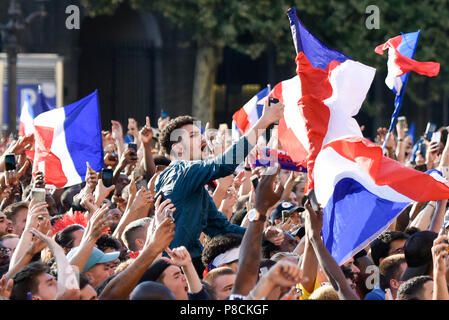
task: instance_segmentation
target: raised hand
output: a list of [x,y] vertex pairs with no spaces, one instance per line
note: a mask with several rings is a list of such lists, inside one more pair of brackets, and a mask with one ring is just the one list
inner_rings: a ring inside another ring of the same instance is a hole
[[90,192],[93,192],[95,189],[98,182],[98,173],[94,170],[93,170],[88,162],[86,162],[87,169],[86,172],[85,180],[86,182],[86,186]]
[[321,236],[321,232],[323,225],[323,213],[321,208],[321,206],[319,211],[314,211],[311,205],[309,200],[308,199],[305,203],[305,209],[306,207],[305,216],[305,225],[306,235],[307,235],[309,239],[322,237]]
[[95,200],[95,201],[98,207],[101,203],[102,203],[104,199],[108,197],[111,192],[115,189],[115,185],[111,185],[110,187],[105,187],[102,181],[102,179],[99,179],[94,192]]
[[167,209],[172,210],[172,212],[176,211],[175,205],[171,203],[171,199],[167,199],[161,202],[162,198],[162,196],[158,196],[155,203],[155,212],[154,216],[156,221],[156,225],[159,225],[164,221],[167,216]]
[[274,105],[268,107],[269,99],[265,99],[262,117],[259,119],[267,126],[268,126],[278,121],[283,117],[284,113],[284,104],[280,103],[280,102]]
[[264,239],[272,243],[277,246],[281,245],[284,240],[284,232],[280,229],[277,228],[273,226],[271,226],[264,230]]
[[38,228],[39,224],[39,218],[40,216],[49,218],[49,214],[47,210],[48,204],[44,202],[38,203],[37,204],[33,198],[30,203],[29,207],[26,221],[25,230],[30,230],[33,228]]
[[160,258],[162,259],[168,263],[173,264],[180,267],[184,267],[193,262],[190,255],[186,248],[183,246],[171,250],[167,247],[165,250],[170,257],[171,258],[164,257]]
[[97,209],[89,220],[85,231],[85,235],[88,240],[89,238],[95,242],[100,238],[102,234],[105,230],[107,228],[111,225],[113,221],[112,217],[108,217],[107,213],[109,209],[107,205],[103,205],[101,208]]
[[137,193],[132,205],[135,210],[140,209],[146,207],[151,208],[152,205],[154,205],[154,199],[151,191],[141,188]]
[[13,279],[7,280],[6,274],[2,276],[2,277],[0,280],[0,297],[2,297],[8,299],[10,298],[12,290],[14,283]]
[[[276,204],[280,200],[283,190],[282,185],[278,184],[275,191],[273,187],[274,186],[275,178],[277,174],[271,175],[263,175],[258,184],[257,188],[255,192],[255,207],[259,213],[266,213],[268,209]],[[277,172],[279,174],[279,168]]]
[[266,275],[267,279],[275,286],[286,287],[290,287],[294,286],[302,280],[302,274],[300,269],[294,264],[288,261],[282,260],[274,265],[269,271]]
[[140,133],[140,138],[142,142],[144,145],[148,145],[151,143],[153,136],[153,132],[151,126],[150,119],[147,115],[146,120],[146,125],[140,130],[139,135]]
[[80,203],[80,205],[84,208],[89,211],[90,214],[93,214],[98,208],[96,204],[95,205],[95,200],[94,196],[90,193],[84,193],[82,196]]
[[148,228],[147,235],[147,239],[144,248],[150,248],[150,247],[154,250],[159,253],[163,252],[170,245],[174,238],[175,234],[175,225],[171,218],[166,218],[158,227],[157,225],[155,232],[151,232],[150,228]]
[[123,138],[123,131],[121,123],[117,121],[113,120],[111,120],[112,127],[111,128],[112,134],[112,138],[115,140],[122,140]]

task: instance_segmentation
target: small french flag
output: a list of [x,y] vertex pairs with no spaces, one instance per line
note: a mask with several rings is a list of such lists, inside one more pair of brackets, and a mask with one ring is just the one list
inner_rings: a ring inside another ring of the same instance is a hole
[[234,113],[233,117],[233,130],[234,128],[234,122],[236,127],[237,127],[241,134],[245,134],[251,127],[253,127],[262,115],[264,102],[264,98],[266,98],[270,92],[268,86],[260,91],[254,96],[240,109]]
[[449,184],[435,169],[427,174],[407,167],[383,155],[381,147],[374,143],[362,137],[351,136],[337,139],[325,145],[316,158],[315,169],[313,173],[317,200],[323,208],[324,213],[322,234],[324,242],[337,263],[341,264],[365,247],[385,230],[405,207],[413,201],[424,202],[449,198]]
[[33,123],[34,119],[40,114],[54,109],[54,107],[49,104],[43,94],[40,85],[38,88],[38,98],[35,104],[32,104],[30,95],[28,94],[25,95],[21,110],[20,119],[19,132],[19,136],[24,136],[34,132]]
[[51,185],[57,188],[67,187],[84,182],[86,171],[86,162],[89,162],[92,169],[98,172],[103,168],[103,155],[101,127],[97,90],[88,96],[70,105],[52,110],[41,114],[34,119],[35,152],[33,166],[33,174],[37,172],[39,167],[40,163],[45,162],[45,181],[47,185]]
[[388,49],[388,74],[385,80],[386,85],[397,95],[400,95],[402,87],[405,81],[405,74],[410,71],[413,71],[419,74],[431,77],[437,76],[440,69],[440,64],[435,62],[419,62],[413,59],[420,33],[420,29],[418,31],[400,35],[390,39],[383,44],[376,47],[375,52],[381,55],[383,55],[384,50]]

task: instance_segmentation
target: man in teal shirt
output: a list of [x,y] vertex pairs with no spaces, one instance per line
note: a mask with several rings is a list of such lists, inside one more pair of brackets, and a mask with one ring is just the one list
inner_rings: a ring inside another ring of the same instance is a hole
[[[244,234],[246,229],[228,222],[227,218],[223,213],[219,212],[213,200],[205,188],[206,184],[213,180],[231,175],[237,167],[241,163],[256,144],[258,138],[270,124],[277,122],[283,115],[284,106],[280,103],[267,108],[266,102],[263,115],[249,131],[223,153],[211,159],[202,160],[205,156],[206,143],[202,136],[200,128],[195,124],[195,120],[189,116],[183,116],[173,119],[161,133],[159,140],[161,145],[172,158],[172,162],[160,175],[157,179],[155,187],[156,193],[160,191],[165,199],[170,199],[176,209],[174,213],[174,221],[176,225],[175,237],[169,248],[185,246],[196,263],[197,270],[203,248],[199,239],[202,231],[210,237],[222,234],[231,233]],[[265,239],[277,243],[282,242],[283,234],[280,230],[275,233],[272,228],[270,237],[265,233]]]

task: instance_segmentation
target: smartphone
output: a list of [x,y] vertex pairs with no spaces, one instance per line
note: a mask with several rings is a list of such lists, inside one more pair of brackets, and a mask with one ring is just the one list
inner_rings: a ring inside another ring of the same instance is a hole
[[16,170],[16,167],[15,154],[9,154],[5,156],[5,165],[6,171],[12,170]]
[[407,127],[406,118],[405,116],[400,116],[402,117],[398,117],[398,122],[400,127],[405,129]]
[[32,188],[31,193],[31,198],[35,200],[37,202],[45,202],[46,194],[46,190],[43,188]]
[[320,210],[319,208],[318,201],[317,201],[314,189],[311,189],[308,195],[309,200],[311,204],[312,208],[314,211],[318,211]]
[[[269,104],[267,105],[271,106],[276,104],[279,103],[279,99],[271,97],[269,97]],[[274,125],[278,125],[279,123],[278,121],[274,123]],[[267,143],[269,139],[267,135]]]
[[111,169],[107,169],[103,168],[101,178],[103,183],[105,187],[110,187],[113,183],[113,170]]
[[257,188],[258,182],[258,177],[256,176],[252,176],[251,179],[252,184],[255,190]]
[[129,143],[128,146],[128,148],[133,149],[136,153],[137,151],[137,144],[133,143]]
[[426,128],[426,130],[424,135],[426,140],[430,141],[434,132],[436,131],[436,124],[429,122],[428,121]]
[[282,223],[285,223],[288,219],[290,216],[290,212],[286,210],[283,210],[282,213]]
[[433,133],[431,138],[431,142],[435,142],[439,145],[440,144],[441,136],[441,132],[439,131],[437,131]]

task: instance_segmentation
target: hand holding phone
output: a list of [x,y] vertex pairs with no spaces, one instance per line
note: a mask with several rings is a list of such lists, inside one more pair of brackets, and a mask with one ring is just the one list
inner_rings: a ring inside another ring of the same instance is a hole
[[317,212],[321,210],[320,209],[315,193],[314,189],[311,189],[308,195],[309,200],[313,210]]

